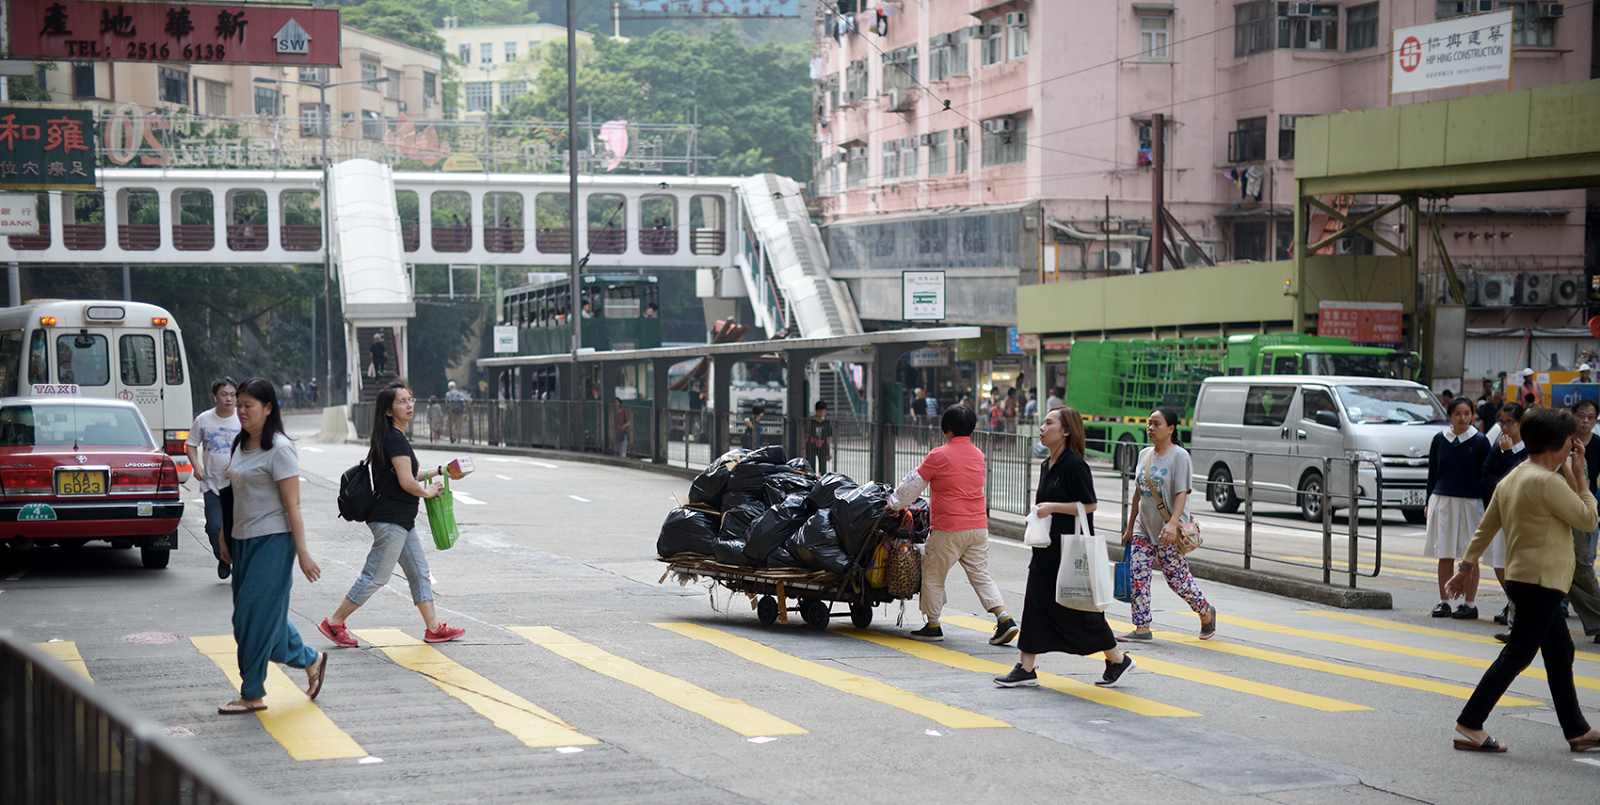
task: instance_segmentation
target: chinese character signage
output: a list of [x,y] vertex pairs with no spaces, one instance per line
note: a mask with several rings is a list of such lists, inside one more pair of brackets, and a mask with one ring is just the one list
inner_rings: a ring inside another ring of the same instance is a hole
[[95,129],[92,111],[9,107],[0,107],[0,189],[95,189]]
[[1513,11],[1508,8],[1495,12],[1453,18],[1425,24],[1393,29],[1391,56],[1391,94],[1416,92],[1495,81],[1509,81],[1511,77]]
[[295,6],[245,5],[231,6],[172,3],[122,2],[94,2],[90,0],[11,0],[7,26],[10,59],[173,62],[183,64],[339,65],[340,34],[338,10]]
[[620,5],[623,11],[645,12],[676,17],[786,17],[797,18],[801,16],[802,0],[621,0]]
[[1319,336],[1343,337],[1358,345],[1399,348],[1403,342],[1402,325],[1403,307],[1400,303],[1321,301],[1319,305],[1317,331]]
[[942,321],[945,317],[945,271],[902,271],[903,312],[902,319],[906,321]]
[[0,196],[0,235],[29,235],[38,234],[37,197],[33,194],[16,195],[6,194]]

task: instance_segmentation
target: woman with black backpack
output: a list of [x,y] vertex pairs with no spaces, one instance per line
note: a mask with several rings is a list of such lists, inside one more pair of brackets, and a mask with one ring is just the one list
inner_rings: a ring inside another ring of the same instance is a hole
[[[376,499],[366,520],[375,540],[360,575],[333,615],[319,624],[319,631],[338,646],[353,647],[359,643],[349,632],[344,622],[390,579],[397,561],[409,582],[412,598],[425,622],[424,642],[435,643],[452,641],[462,636],[466,630],[445,624],[437,619],[426,557],[415,526],[419,499],[437,497],[443,488],[431,482],[445,472],[444,467],[420,471],[417,459],[403,431],[415,414],[415,397],[404,378],[388,382],[377,396],[367,462],[373,473],[373,492]],[[464,475],[450,468],[452,480]]]

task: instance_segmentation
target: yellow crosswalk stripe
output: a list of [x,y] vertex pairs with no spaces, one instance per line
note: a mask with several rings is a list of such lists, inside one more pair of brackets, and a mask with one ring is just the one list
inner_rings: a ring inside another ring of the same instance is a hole
[[930,719],[942,725],[955,729],[1010,727],[1006,723],[984,715],[937,702],[882,682],[795,657],[754,641],[695,624],[683,623],[654,623],[656,627],[708,643],[745,659],[773,669],[803,677],[840,691],[892,706]]
[[[293,760],[317,760],[366,757],[368,753],[352,737],[336,726],[330,718],[275,664],[269,664],[267,678],[265,683],[268,709],[255,713],[268,732],[288,753]],[[191,637],[191,641],[200,652],[215,662],[236,689],[243,684],[237,668],[237,647],[232,635]]]
[[530,748],[543,748],[599,744],[596,739],[583,735],[560,718],[457,663],[432,646],[397,629],[362,629],[351,633],[377,647],[398,665],[421,675],[449,695],[461,701]]
[[[1199,713],[1130,695],[1117,690],[1102,688],[1065,677],[1041,672],[1038,674],[1040,686],[1099,704],[1147,716],[1164,717],[1200,717]],[[930,644],[868,630],[846,629],[838,633],[884,646],[921,659],[966,671],[990,675],[1002,675],[1011,670],[1009,666]]]
[[[1265,683],[1261,683],[1200,669],[1192,668],[1140,654],[1137,658],[1138,668],[1143,671],[1265,698],[1327,712],[1337,712],[1369,710],[1373,708]],[[985,633],[993,630],[989,622],[976,618],[960,616],[945,616],[943,622]]]
[[[1182,633],[1157,630],[1153,633],[1162,641],[1194,646],[1208,650],[1277,664],[1448,696],[1464,700],[1470,698],[1474,688],[1465,686],[1410,677],[1276,652],[1214,640],[1202,641],[1195,636]],[[1519,706],[1538,705],[1542,702],[1504,695],[1497,706]],[[1116,629],[1133,629],[1132,624],[1111,620],[1107,622]]]
[[75,642],[66,641],[35,643],[34,646],[78,673],[85,679],[93,683],[92,678],[86,664],[76,646]]
[[641,689],[671,704],[701,716],[747,737],[772,735],[807,734],[807,730],[737,699],[719,696],[691,683],[644,667],[549,627],[507,627],[512,631],[564,658],[617,680]]
[[[1435,636],[1500,647],[1503,643],[1490,637],[1410,624],[1339,612],[1303,611],[1299,613],[1416,634]],[[1575,660],[1600,663],[1600,656],[1589,652],[1575,652]]]
[[[1408,656],[1445,662],[1480,669],[1489,668],[1491,661],[1468,656],[1351,636],[1286,627],[1234,616],[1220,615],[1223,622],[1249,629],[1293,636],[1304,637]],[[1577,687],[1600,690],[1600,681],[1574,675],[1574,682]],[[1522,671],[1522,676],[1543,680],[1547,678],[1544,671],[1530,667]]]

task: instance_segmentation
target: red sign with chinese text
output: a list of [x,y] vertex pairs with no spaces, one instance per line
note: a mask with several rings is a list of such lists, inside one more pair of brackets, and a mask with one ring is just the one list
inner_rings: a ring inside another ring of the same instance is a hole
[[339,66],[340,30],[338,10],[283,6],[124,2],[94,2],[86,0],[11,0],[8,20],[9,58],[72,61],[141,61],[152,62]]
[[1403,307],[1397,303],[1367,303],[1323,301],[1319,304],[1317,334],[1321,336],[1343,337],[1358,345],[1399,347],[1403,340]]

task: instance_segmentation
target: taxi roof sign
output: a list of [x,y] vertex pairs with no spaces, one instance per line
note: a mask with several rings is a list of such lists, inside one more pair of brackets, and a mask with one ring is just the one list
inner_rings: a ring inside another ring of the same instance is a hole
[[31,392],[32,396],[80,396],[79,384],[31,384]]

